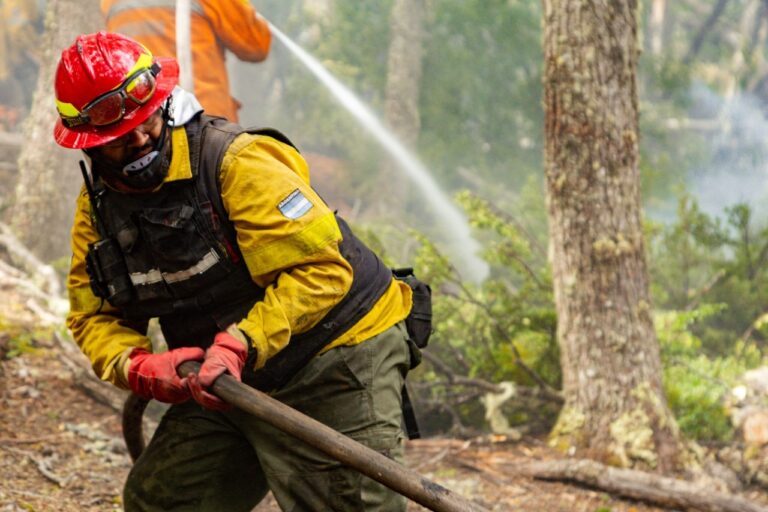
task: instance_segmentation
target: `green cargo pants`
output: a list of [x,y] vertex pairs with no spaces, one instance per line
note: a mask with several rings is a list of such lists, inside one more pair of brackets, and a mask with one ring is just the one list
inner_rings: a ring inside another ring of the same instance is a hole
[[[224,512],[251,511],[271,489],[282,510],[291,512],[348,511],[405,511],[405,499],[382,485],[343,465],[315,449],[236,409],[222,413],[206,410],[193,401],[170,407],[147,448],[131,470],[124,489],[124,504],[126,512]],[[401,427],[401,391],[410,360],[404,324],[400,323],[381,334],[356,346],[336,348],[316,357],[284,387],[272,395],[277,399],[381,453],[395,459],[401,459],[404,437]]]

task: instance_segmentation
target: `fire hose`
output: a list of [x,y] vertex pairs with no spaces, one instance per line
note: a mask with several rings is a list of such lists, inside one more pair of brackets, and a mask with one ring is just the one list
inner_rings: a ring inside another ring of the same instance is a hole
[[[212,390],[219,398],[282,431],[316,448],[331,457],[423,506],[435,512],[486,512],[483,508],[381,454],[286,405],[264,393],[242,383],[225,373],[214,382]],[[132,394],[126,403],[123,419],[123,430],[131,457],[135,460],[143,449],[144,443],[141,428],[127,424],[129,408],[134,408],[139,417],[148,403]],[[178,372],[181,377],[199,371],[200,363],[188,361],[178,366]]]

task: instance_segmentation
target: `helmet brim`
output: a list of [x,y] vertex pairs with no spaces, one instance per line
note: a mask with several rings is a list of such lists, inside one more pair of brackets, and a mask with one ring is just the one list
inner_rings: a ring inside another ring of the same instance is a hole
[[177,61],[172,58],[156,57],[154,61],[161,65],[161,70],[156,79],[156,90],[150,101],[125,115],[121,121],[114,124],[102,127],[97,127],[90,125],[85,125],[72,128],[65,127],[60,117],[56,121],[53,134],[57,144],[66,148],[81,149],[87,149],[107,143],[127,133],[137,127],[147,119],[158,109],[169,96],[178,82],[179,68]]

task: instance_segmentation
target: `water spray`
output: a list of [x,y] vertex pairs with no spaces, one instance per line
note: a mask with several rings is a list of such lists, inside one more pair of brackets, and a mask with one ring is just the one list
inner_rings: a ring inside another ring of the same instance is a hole
[[481,282],[487,277],[489,270],[488,264],[477,255],[480,245],[471,235],[468,221],[462,212],[448,200],[445,194],[426,168],[382,123],[364,103],[348,88],[338,80],[318,61],[273,25],[269,23],[270,30],[329,90],[333,95],[376,139],[398,163],[401,170],[411,179],[434,209],[441,229],[450,236],[450,251],[462,276],[477,283]]

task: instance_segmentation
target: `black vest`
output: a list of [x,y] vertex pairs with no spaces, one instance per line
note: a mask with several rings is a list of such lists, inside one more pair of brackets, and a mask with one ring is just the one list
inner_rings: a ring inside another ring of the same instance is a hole
[[[125,194],[109,189],[100,182],[95,183],[97,209],[107,228],[101,230],[116,238],[123,255],[132,286],[132,299],[120,308],[126,319],[143,321],[157,316],[169,348],[184,346],[208,347],[217,332],[244,318],[256,302],[263,298],[264,290],[253,283],[236,243],[234,227],[229,221],[220,196],[219,175],[224,153],[236,136],[244,132],[270,136],[284,143],[291,144],[286,137],[274,130],[246,130],[223,119],[201,115],[186,124],[193,178],[164,183],[158,191],[144,194]],[[287,347],[269,360],[264,368],[256,372],[251,371],[256,355],[252,350],[242,380],[260,389],[269,390],[282,386],[321,349],[351,327],[367,313],[390,285],[393,274],[374,253],[357,239],[343,220],[336,217],[343,236],[340,252],[353,268],[354,280],[348,294],[312,329],[292,337]]]

